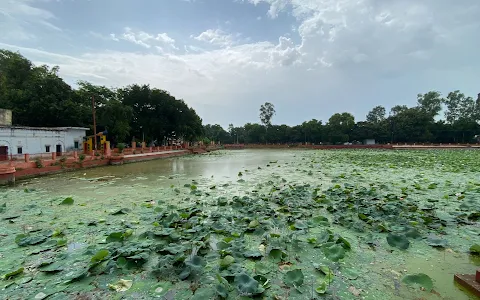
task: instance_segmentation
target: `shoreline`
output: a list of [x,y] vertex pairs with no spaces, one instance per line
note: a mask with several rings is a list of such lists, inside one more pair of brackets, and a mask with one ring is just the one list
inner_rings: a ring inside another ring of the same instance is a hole
[[[19,161],[0,164],[0,186],[14,185],[16,181],[57,174],[79,170],[111,165],[112,166],[145,161],[204,153],[208,151],[218,150],[218,148],[208,149],[200,149],[180,149],[176,150],[170,149],[157,152],[150,152],[135,154],[126,154],[119,156],[113,156],[105,157],[92,155],[81,161],[76,155],[72,158],[68,158],[62,162],[56,159],[46,160],[42,161],[45,165],[38,167],[36,162],[32,161],[24,162]],[[344,150],[353,149],[392,150],[480,150],[480,145],[476,144],[472,145],[279,145],[239,144],[237,145],[225,145],[225,150],[260,149],[317,150]]]
[[415,144],[411,145],[407,144],[386,144],[364,145],[303,145],[291,144],[293,145],[283,144],[280,145],[276,144],[229,144],[224,146],[226,150],[258,149],[287,149],[292,150],[296,149],[301,150],[327,150],[350,149],[398,150],[433,150],[437,149],[442,150],[458,150],[468,149],[475,150],[480,149],[480,144],[444,144],[446,145],[438,144]]
[[68,172],[79,170],[111,165],[112,166],[138,162],[160,159],[182,156],[192,155],[194,153],[186,148],[181,150],[175,150],[156,152],[124,155],[122,156],[100,157],[92,156],[87,159],[80,161],[78,157],[70,158],[62,162],[55,160],[44,160],[45,166],[38,167],[36,162],[20,162],[12,163],[12,162],[0,165],[0,185],[3,186],[13,185],[16,181]]

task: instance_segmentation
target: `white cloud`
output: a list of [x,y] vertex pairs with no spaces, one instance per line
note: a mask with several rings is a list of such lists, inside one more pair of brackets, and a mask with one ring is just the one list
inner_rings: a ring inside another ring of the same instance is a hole
[[60,32],[63,30],[53,24],[56,18],[52,13],[46,10],[38,8],[34,6],[35,0],[0,0],[0,26],[3,39],[12,41],[31,40],[37,39],[36,35],[32,33],[32,29],[37,28],[37,29],[44,28],[55,31]]
[[[163,52],[165,47],[171,50],[175,50],[179,49],[175,45],[175,41],[173,38],[169,37],[167,33],[160,33],[155,36],[155,35],[142,31],[135,31],[129,27],[125,27],[123,33],[119,36],[113,33],[110,34],[110,38],[115,41],[119,41],[119,39],[125,40],[146,48],[148,49],[154,46],[159,49]],[[160,43],[160,46],[156,45]]]
[[209,29],[192,38],[196,40],[209,43],[214,45],[221,46],[230,46],[234,44],[233,36],[230,34],[228,34],[223,31],[219,29]]
[[[479,75],[480,62],[477,58],[480,41],[477,37],[480,30],[480,3],[476,0],[463,0],[461,6],[449,0],[320,0],[245,0],[245,2],[270,4],[266,15],[272,19],[290,13],[296,20],[291,31],[288,23],[286,27],[288,32],[278,37],[270,37],[268,41],[240,39],[240,35],[218,29],[209,29],[191,37],[190,43],[183,45],[181,35],[177,42],[166,33],[155,34],[128,28],[121,32],[103,37],[115,41],[128,41],[150,51],[139,53],[121,51],[122,43],[111,43],[114,51],[94,50],[75,56],[62,55],[4,44],[0,46],[19,50],[35,62],[42,62],[60,66],[60,74],[67,77],[70,82],[80,79],[86,79],[97,83],[116,86],[134,83],[146,83],[167,90],[193,104],[205,121],[226,124],[233,122],[237,124],[256,120],[259,104],[269,100],[278,107],[274,122],[297,123],[309,118],[326,119],[334,112],[351,111],[360,119],[374,105],[415,104],[415,94],[433,89],[446,91],[458,89],[475,96]],[[43,20],[54,21],[49,14],[44,12]],[[174,30],[177,38],[179,30]]]

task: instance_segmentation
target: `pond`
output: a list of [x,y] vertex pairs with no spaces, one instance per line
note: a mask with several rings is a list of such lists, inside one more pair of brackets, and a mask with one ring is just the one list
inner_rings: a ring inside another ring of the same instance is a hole
[[223,299],[358,299],[476,299],[452,282],[454,273],[474,273],[480,262],[472,246],[480,243],[480,152],[451,150],[425,151],[383,151],[361,150],[318,151],[308,150],[232,150],[110,167],[95,168],[19,182],[16,187],[0,189],[0,276],[0,299]]

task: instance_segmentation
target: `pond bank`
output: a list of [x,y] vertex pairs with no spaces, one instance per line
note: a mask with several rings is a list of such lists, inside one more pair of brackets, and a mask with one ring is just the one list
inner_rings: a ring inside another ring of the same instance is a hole
[[15,162],[11,161],[0,166],[0,185],[14,184],[16,180],[60,173],[69,171],[111,165],[117,165],[163,158],[167,158],[192,154],[192,151],[187,149],[171,150],[157,152],[134,154],[107,157],[101,156],[90,156],[76,157],[76,156],[58,160],[47,160],[31,162]]
[[420,150],[443,149],[480,149],[480,144],[382,144],[364,145],[360,144],[356,145],[355,144],[349,145],[313,145],[309,144],[305,145],[301,144],[227,144],[223,146],[228,150],[239,149],[296,149],[303,150],[307,149],[322,150],[354,149],[372,149],[395,150]]

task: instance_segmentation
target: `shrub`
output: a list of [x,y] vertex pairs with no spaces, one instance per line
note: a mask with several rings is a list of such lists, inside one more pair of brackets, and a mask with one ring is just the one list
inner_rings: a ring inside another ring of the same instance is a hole
[[119,143],[117,146],[119,153],[123,153],[124,150],[126,146],[124,143]]
[[37,158],[35,161],[36,167],[38,168],[42,168],[43,166],[43,164],[40,158]]
[[84,161],[86,157],[85,154],[80,154],[79,156],[79,160],[82,161]]
[[61,164],[62,163],[65,163],[67,159],[67,157],[66,156],[62,156],[60,159]]

